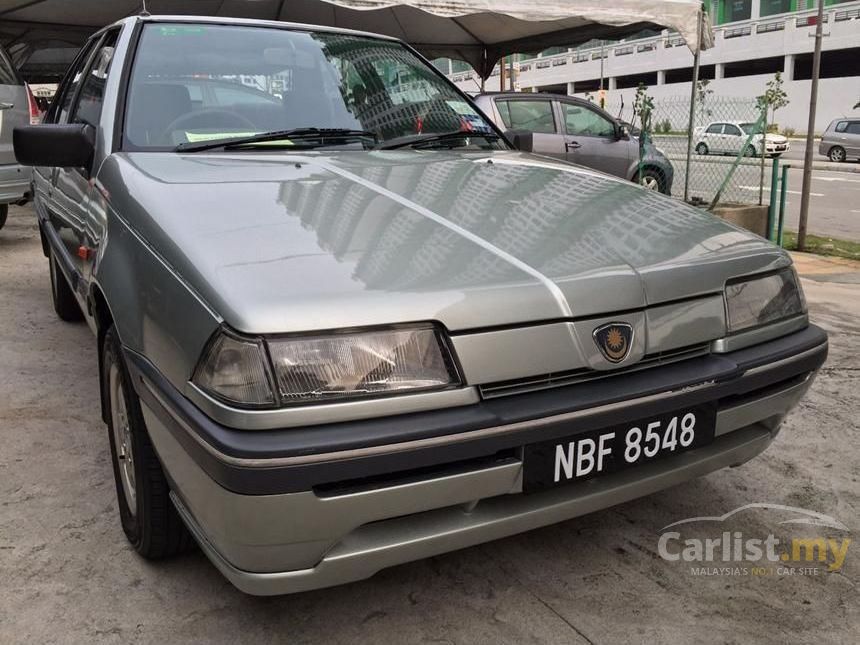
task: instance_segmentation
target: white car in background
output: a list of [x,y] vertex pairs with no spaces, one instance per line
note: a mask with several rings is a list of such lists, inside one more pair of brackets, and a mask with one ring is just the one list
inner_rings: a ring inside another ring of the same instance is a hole
[[701,155],[716,154],[727,154],[736,155],[742,151],[744,156],[751,157],[763,154],[770,156],[779,156],[790,149],[790,143],[786,137],[778,134],[769,133],[764,136],[759,132],[754,134],[751,140],[747,142],[749,135],[755,131],[756,124],[751,122],[728,121],[724,122],[711,122],[707,126],[696,128],[694,132],[696,141],[695,146],[696,153]]

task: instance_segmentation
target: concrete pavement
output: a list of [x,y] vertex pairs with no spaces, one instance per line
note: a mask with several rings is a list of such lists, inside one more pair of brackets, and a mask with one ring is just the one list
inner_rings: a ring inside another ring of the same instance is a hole
[[[771,447],[751,462],[630,503],[530,533],[384,571],[369,580],[332,589],[281,598],[250,598],[233,589],[200,553],[160,563],[141,561],[126,544],[117,515],[106,430],[99,417],[95,340],[84,325],[59,322],[51,308],[47,265],[30,210],[14,208],[0,236],[0,605],[0,643],[416,643],[770,643],[801,642],[855,643],[860,626],[860,555],[852,545],[841,573],[771,576],[693,575],[687,564],[662,560],[656,553],[661,527],[689,516],[720,514],[752,502],[782,503],[832,515],[859,533],[860,395],[857,358],[860,348],[860,285],[852,282],[859,265],[797,256],[813,319],[830,331],[831,355],[814,386]],[[737,529],[756,536],[775,530],[772,517],[757,512],[743,515]]]

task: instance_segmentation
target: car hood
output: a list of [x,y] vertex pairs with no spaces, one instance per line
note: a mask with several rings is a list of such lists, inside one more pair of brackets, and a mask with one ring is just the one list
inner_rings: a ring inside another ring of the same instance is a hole
[[336,154],[267,152],[175,154],[171,153],[117,153],[107,160],[98,174],[114,213],[129,226],[232,327],[248,333],[284,332],[432,320],[459,330],[591,316],[634,309],[720,291],[728,278],[790,264],[788,256],[762,239],[685,204],[597,172],[516,152],[404,151],[340,151]]

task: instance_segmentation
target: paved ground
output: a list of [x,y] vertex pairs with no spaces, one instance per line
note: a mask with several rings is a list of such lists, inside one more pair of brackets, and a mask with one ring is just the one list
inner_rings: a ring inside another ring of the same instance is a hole
[[[50,302],[47,268],[29,212],[15,209],[0,236],[0,585],[0,643],[324,642],[471,643],[774,642],[856,643],[860,627],[860,556],[852,546],[841,572],[804,576],[694,576],[687,565],[658,558],[657,542],[661,527],[689,516],[718,515],[751,502],[771,502],[807,508],[839,518],[857,535],[860,504],[860,387],[857,358],[860,347],[860,295],[856,264],[799,259],[814,320],[831,331],[831,357],[811,392],[768,451],[754,461],[621,506],[527,534],[388,570],[367,581],[297,596],[263,599],[248,597],[233,589],[199,553],[157,565],[143,562],[126,546],[117,517],[105,429],[99,420],[94,341],[84,325],[67,325],[54,318]],[[753,537],[773,530],[773,517],[761,512],[744,512],[734,527]]]

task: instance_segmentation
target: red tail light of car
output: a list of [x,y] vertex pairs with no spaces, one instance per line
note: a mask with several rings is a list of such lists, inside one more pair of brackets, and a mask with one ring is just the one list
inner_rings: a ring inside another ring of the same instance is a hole
[[28,83],[26,86],[28,105],[29,109],[30,123],[32,125],[36,125],[40,123],[44,112],[41,111]]

